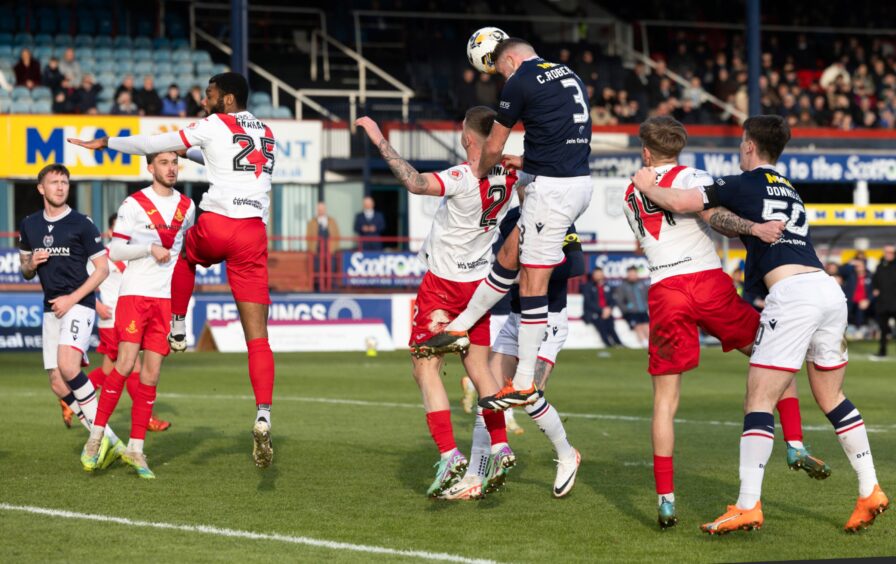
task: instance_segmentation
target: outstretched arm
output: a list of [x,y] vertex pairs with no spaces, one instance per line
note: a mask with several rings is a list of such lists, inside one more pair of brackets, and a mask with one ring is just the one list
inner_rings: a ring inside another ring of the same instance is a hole
[[632,179],[635,186],[640,192],[661,208],[676,213],[690,213],[702,211],[705,207],[704,193],[698,188],[682,190],[676,189],[664,189],[659,187],[656,182],[656,173],[654,167],[644,167],[637,172]]
[[103,137],[87,141],[68,137],[68,142],[81,147],[93,150],[98,150],[109,148],[123,153],[141,155],[170,151],[180,151],[188,147],[183,135],[178,131],[152,135],[138,135],[123,137]]
[[442,187],[433,173],[420,173],[405,160],[397,152],[384,137],[375,121],[365,116],[356,120],[355,125],[363,129],[371,141],[375,145],[397,179],[406,187],[408,191],[415,194],[437,196],[442,195]]
[[778,221],[773,221],[762,223],[757,223],[743,218],[723,207],[718,207],[700,212],[701,218],[720,233],[728,237],[733,237],[741,235],[747,235],[754,236],[766,243],[774,243],[781,237],[786,227],[785,223]]

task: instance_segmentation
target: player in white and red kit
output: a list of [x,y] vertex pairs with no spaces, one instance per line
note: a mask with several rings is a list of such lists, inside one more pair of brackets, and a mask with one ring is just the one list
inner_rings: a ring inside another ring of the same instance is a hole
[[[648,301],[650,315],[649,372],[653,377],[654,401],[652,432],[654,451],[654,473],[658,498],[658,522],[663,529],[677,523],[673,482],[674,419],[678,404],[682,373],[698,367],[700,353],[699,328],[718,338],[725,352],[736,349],[749,356],[759,324],[759,314],[738,295],[731,279],[724,271],[710,235],[709,223],[727,235],[742,233],[763,238],[771,242],[777,240],[783,228],[780,222],[755,223],[741,219],[722,207],[697,214],[678,214],[661,209],[630,185],[625,194],[624,211],[632,229],[650,264],[651,278]],[[643,162],[656,169],[660,187],[683,190],[713,183],[708,172],[677,164],[678,155],[687,143],[687,132],[679,122],[669,117],[653,117],[640,126]],[[791,469],[804,468],[811,476],[822,479],[831,473],[824,463],[812,457],[802,444],[801,420],[795,382],[781,397],[778,403]]]
[[[443,330],[444,326],[465,308],[479,283],[488,275],[492,250],[499,223],[507,211],[512,192],[518,181],[518,173],[496,166],[482,179],[473,174],[484,141],[492,127],[496,113],[489,108],[480,106],[466,111],[461,141],[469,161],[438,173],[419,173],[390,146],[374,121],[364,116],[355,123],[364,129],[395,175],[411,193],[444,198],[435,215],[432,228],[418,256],[428,268],[417,294],[410,338],[414,376],[422,393],[430,433],[440,452],[436,475],[427,492],[429,496],[438,497],[463,475],[469,463],[456,445],[450,417],[450,404],[440,375],[443,359],[420,345]],[[500,486],[515,458],[507,443],[504,414],[484,409],[482,416],[491,441],[490,454],[473,461],[486,467],[481,490]],[[490,342],[489,319],[487,314],[470,328],[469,337],[471,343],[468,353],[462,356],[464,367],[482,397],[496,393],[502,384],[491,374],[488,364]]]
[[267,267],[267,223],[270,201],[271,179],[275,158],[275,143],[271,129],[246,110],[249,86],[244,76],[228,71],[212,77],[206,90],[205,106],[210,116],[179,131],[150,136],[144,135],[95,139],[88,142],[69,138],[73,144],[92,149],[108,148],[131,154],[145,154],[199,148],[188,153],[189,158],[204,161],[211,186],[198,206],[204,211],[185,238],[183,261],[178,261],[172,277],[172,319],[169,341],[173,351],[186,350],[185,317],[195,283],[196,264],[207,266],[226,261],[228,279],[239,314],[248,349],[249,376],[255,396],[257,412],[253,430],[253,456],[256,466],[264,468],[271,464],[273,455],[270,432],[274,371],[274,359],[268,340],[267,323],[270,301]]
[[[115,310],[120,290],[122,276],[127,266],[126,261],[109,261],[109,275],[100,285],[98,289],[99,293],[97,304],[97,325],[100,342],[95,352],[103,355],[102,364],[87,374],[96,389],[100,391],[104,384],[107,375],[113,370],[117,357],[119,340],[115,327]],[[126,380],[128,392],[132,399],[136,398],[141,367],[139,355],[132,372]],[[170,422],[157,418],[152,415],[147,426],[147,430],[158,432],[167,430],[170,426]],[[117,218],[117,213],[108,218],[109,236],[114,232]]]
[[130,440],[121,458],[135,468],[141,478],[153,479],[155,475],[148,467],[143,450],[147,426],[152,412],[162,361],[170,352],[167,338],[171,311],[171,278],[187,231],[195,219],[195,206],[191,199],[174,189],[177,180],[178,158],[175,152],[163,152],[147,156],[148,169],[153,177],[152,185],[127,197],[120,207],[108,254],[113,261],[128,260],[128,265],[122,277],[115,317],[115,331],[119,341],[115,366],[106,378],[97,410],[97,417],[82,456],[82,464],[88,472],[96,468],[96,459],[104,429],[119,400],[125,384],[125,374],[130,375],[142,349],[144,356],[137,392],[133,397]]

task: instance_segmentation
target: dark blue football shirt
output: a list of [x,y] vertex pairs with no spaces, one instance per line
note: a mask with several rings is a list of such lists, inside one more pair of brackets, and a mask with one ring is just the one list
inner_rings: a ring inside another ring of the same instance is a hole
[[[49,300],[72,293],[88,279],[87,266],[88,261],[106,253],[96,225],[86,216],[70,208],[68,213],[49,221],[42,210],[24,218],[20,226],[20,251],[31,252],[41,249],[47,249],[50,253],[50,258],[36,269],[44,293],[44,311],[51,311]],[[92,291],[78,303],[95,310],[95,297]]]
[[823,268],[817,256],[810,238],[807,214],[801,198],[789,180],[770,167],[763,166],[736,176],[727,176],[717,179],[714,184],[719,203],[741,217],[759,223],[776,220],[784,221],[788,225],[781,239],[772,245],[752,236],[740,236],[747,251],[744,288],[745,293],[764,295],[768,292],[763,281],[765,275],[779,266],[792,264]]
[[568,177],[585,176],[590,174],[588,161],[592,131],[589,102],[586,87],[580,78],[566,65],[551,63],[539,58],[534,58],[524,62],[506,82],[501,94],[496,121],[508,129],[521,120],[525,129],[523,170],[527,173],[552,177]]

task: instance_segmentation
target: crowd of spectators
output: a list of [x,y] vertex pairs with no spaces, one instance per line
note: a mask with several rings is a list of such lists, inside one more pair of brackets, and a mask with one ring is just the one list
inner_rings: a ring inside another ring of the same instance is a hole
[[[709,101],[708,94],[746,114],[748,105],[746,53],[742,34],[699,36],[695,38],[679,31],[669,42],[669,47],[652,53],[655,68],[638,61],[626,70],[618,58],[601,56],[597,46],[581,44],[544,52],[545,57],[571,67],[586,83],[591,104],[591,115],[594,125],[636,124],[653,115],[671,115],[685,124],[722,124],[735,122],[732,113]],[[896,129],[896,44],[877,38],[837,37],[821,45],[805,34],[791,34],[789,42],[769,33],[764,39],[759,82],[761,112],[784,115],[792,127],[831,127],[844,130],[863,128]],[[479,74],[468,68],[463,71],[456,98],[455,117],[462,116],[462,109],[475,104],[496,105],[500,89],[501,77]],[[683,78],[686,86],[672,79],[669,70]]]
[[[52,112],[58,114],[96,114],[103,86],[97,83],[93,74],[82,72],[74,47],[66,49],[61,60],[51,56],[44,68],[27,47],[20,51],[20,57],[13,69],[16,86],[32,89],[42,86],[49,88],[52,93]],[[152,75],[144,75],[141,88],[136,88],[133,75],[125,75],[115,92],[109,113],[116,115],[165,116],[182,117],[202,117],[206,115],[201,103],[203,95],[200,87],[194,86],[186,95],[182,95],[178,85],[170,84],[164,97],[159,95]],[[0,84],[0,88],[11,90],[14,85]]]

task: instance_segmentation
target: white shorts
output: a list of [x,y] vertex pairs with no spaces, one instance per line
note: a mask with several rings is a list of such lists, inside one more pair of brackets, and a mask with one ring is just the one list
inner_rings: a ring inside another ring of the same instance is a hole
[[520,264],[529,267],[553,267],[563,263],[565,256],[563,252],[563,242],[569,228],[586,210],[590,204],[593,188],[593,182],[590,176],[563,178],[537,176],[526,188],[519,221],[520,231]]
[[43,317],[42,334],[43,357],[45,369],[50,370],[58,367],[57,356],[59,346],[69,346],[78,350],[83,354],[82,366],[89,365],[87,353],[95,319],[95,310],[76,303],[62,318],[58,318],[51,312],[45,312]]
[[[538,359],[548,362],[553,366],[556,362],[557,357],[569,334],[567,311],[565,307],[561,312],[549,312],[545,336],[538,352]],[[493,352],[518,357],[518,339],[520,320],[520,314],[511,313],[508,317],[506,322],[498,334],[492,347]]]
[[491,344],[494,345],[497,339],[509,316],[510,315],[496,315],[492,314],[490,317],[490,326]]
[[818,370],[834,370],[844,366],[849,362],[845,334],[847,323],[847,305],[843,291],[833,278],[822,271],[791,276],[774,285],[766,299],[750,360],[751,366],[796,372],[800,370],[804,361],[812,362]]

